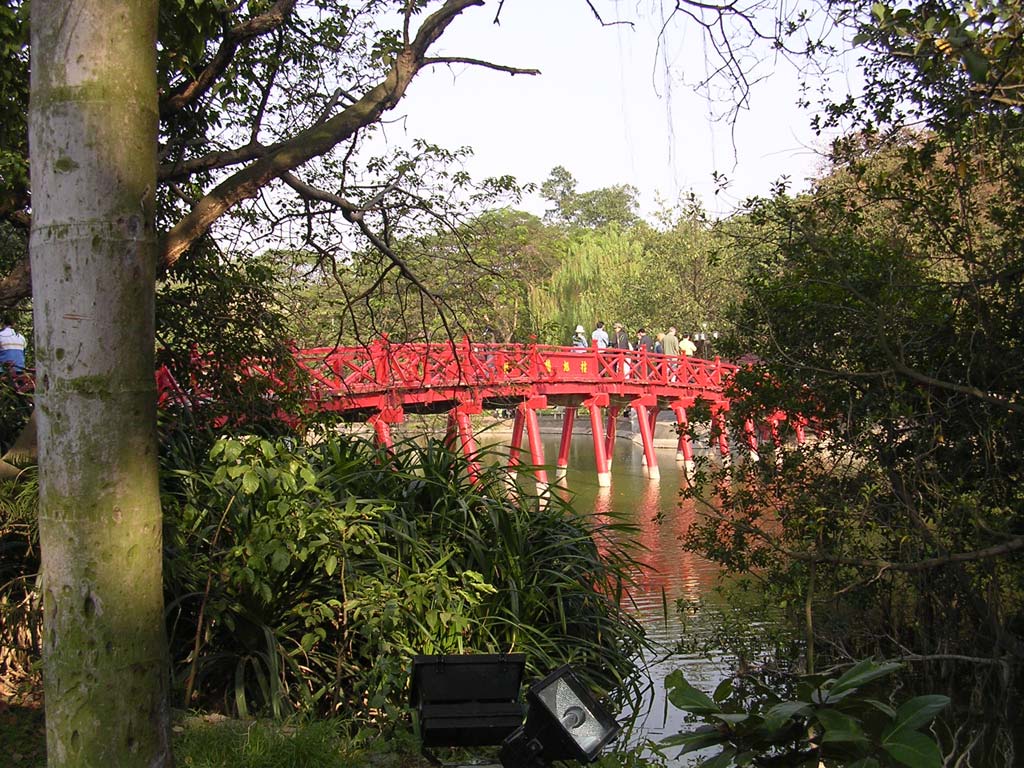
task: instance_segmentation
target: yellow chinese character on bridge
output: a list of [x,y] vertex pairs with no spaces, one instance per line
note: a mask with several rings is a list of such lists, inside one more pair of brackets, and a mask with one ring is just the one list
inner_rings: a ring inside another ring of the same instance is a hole
[[580,365],[580,369],[581,373],[586,374],[588,369],[588,365],[586,361],[581,361]]
[[509,373],[511,369],[511,365],[508,361],[503,364],[503,370],[505,374]]
[[545,368],[548,373],[552,373],[552,364],[550,360],[545,360],[544,365]]
[[567,373],[570,372],[570,365],[568,361],[563,361],[562,370]]

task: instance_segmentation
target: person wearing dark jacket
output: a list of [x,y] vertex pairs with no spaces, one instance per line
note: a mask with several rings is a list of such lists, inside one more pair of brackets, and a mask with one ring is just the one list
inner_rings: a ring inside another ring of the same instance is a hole
[[611,348],[628,350],[632,348],[629,341],[629,337],[622,324],[618,322],[614,324],[614,328],[609,345]]

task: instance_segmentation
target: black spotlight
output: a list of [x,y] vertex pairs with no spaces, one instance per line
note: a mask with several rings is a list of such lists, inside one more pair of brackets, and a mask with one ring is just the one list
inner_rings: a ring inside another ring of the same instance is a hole
[[602,748],[614,738],[621,728],[616,721],[584,685],[576,678],[569,666],[563,666],[530,687],[527,693],[528,711],[526,722],[507,737],[501,746],[500,759],[504,768],[541,768],[557,760],[576,760],[582,762],[593,762],[598,756]]
[[418,715],[422,747],[498,745],[523,723],[523,709],[519,697],[525,662],[525,654],[417,655],[413,660],[410,696]]

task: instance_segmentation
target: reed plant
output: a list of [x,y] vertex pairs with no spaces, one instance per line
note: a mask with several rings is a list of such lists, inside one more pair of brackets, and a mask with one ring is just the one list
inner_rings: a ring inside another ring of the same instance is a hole
[[634,664],[643,645],[643,630],[620,604],[637,566],[623,545],[620,527],[577,512],[560,496],[542,497],[513,484],[499,462],[482,461],[472,472],[465,458],[438,441],[402,442],[387,452],[360,438],[330,434],[311,442],[288,438],[231,437],[218,440],[203,457],[189,443],[169,452],[165,479],[168,609],[174,676],[181,705],[210,707],[244,715],[258,711],[279,716],[298,710],[344,715],[359,723],[392,721],[404,708],[411,656],[420,653],[525,652],[529,674],[540,675],[563,663],[572,663],[597,687],[605,691],[637,685]]

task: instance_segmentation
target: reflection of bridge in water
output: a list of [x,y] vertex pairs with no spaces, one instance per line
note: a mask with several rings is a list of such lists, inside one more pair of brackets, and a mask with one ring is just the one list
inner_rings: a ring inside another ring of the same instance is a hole
[[[308,349],[297,352],[296,359],[312,378],[308,406],[311,410],[336,412],[347,420],[364,420],[371,424],[381,445],[391,445],[391,426],[404,421],[406,413],[448,413],[447,436],[452,445],[459,443],[472,465],[477,448],[470,417],[485,410],[515,409],[509,460],[513,471],[519,464],[524,431],[534,467],[546,465],[537,414],[539,409],[562,407],[562,434],[556,465],[560,477],[565,473],[577,410],[588,409],[599,485],[610,484],[610,460],[618,415],[627,407],[635,411],[649,478],[658,478],[653,436],[658,413],[665,408],[673,412],[678,429],[677,459],[692,468],[693,452],[688,431],[688,412],[699,399],[707,402],[718,429],[718,444],[724,458],[730,449],[724,420],[730,404],[725,388],[738,367],[721,361],[626,350],[511,344],[479,344],[468,341],[440,343],[393,343],[381,339],[364,346]],[[777,444],[779,424],[787,415],[776,411],[765,418],[770,433]],[[746,423],[744,439],[750,451],[756,452],[757,434],[752,422]],[[794,423],[798,440],[802,440],[802,423]],[[548,482],[544,469],[538,470],[538,482]]]

